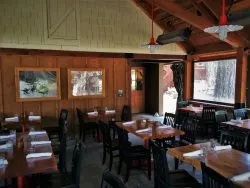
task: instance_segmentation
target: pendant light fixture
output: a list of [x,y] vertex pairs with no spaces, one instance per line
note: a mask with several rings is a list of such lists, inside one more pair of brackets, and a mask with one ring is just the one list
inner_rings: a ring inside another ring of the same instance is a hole
[[228,19],[226,13],[226,5],[225,0],[222,0],[222,15],[220,17],[219,24],[218,26],[214,26],[210,27],[204,29],[204,32],[211,33],[215,33],[219,35],[219,39],[223,40],[223,41],[227,39],[227,33],[230,32],[238,31],[244,28],[240,25],[228,25]]
[[152,12],[151,17],[152,15],[151,20],[151,35],[150,42],[147,44],[143,45],[143,47],[148,48],[150,51],[150,53],[154,53],[156,49],[158,49],[160,45],[155,42],[154,35],[154,11],[153,13],[154,5],[154,0],[152,2]]

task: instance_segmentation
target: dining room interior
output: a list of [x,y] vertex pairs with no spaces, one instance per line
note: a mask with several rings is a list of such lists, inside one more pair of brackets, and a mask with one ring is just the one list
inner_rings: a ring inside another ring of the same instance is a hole
[[161,188],[165,187],[216,188],[250,188],[250,74],[248,70],[250,66],[250,0],[116,0],[1,0],[0,5],[0,164],[0,187],[9,188],[110,188]]

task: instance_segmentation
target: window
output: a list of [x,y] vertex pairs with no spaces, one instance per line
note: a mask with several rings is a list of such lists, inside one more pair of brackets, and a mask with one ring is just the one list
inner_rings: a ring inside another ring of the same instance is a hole
[[225,60],[218,60],[214,61],[198,62],[194,63],[194,76],[193,99],[218,102],[227,103],[234,103],[235,99],[235,91],[236,69],[236,59],[229,59]]
[[132,69],[131,72],[131,87],[132,91],[141,90],[143,90],[143,70],[141,69]]

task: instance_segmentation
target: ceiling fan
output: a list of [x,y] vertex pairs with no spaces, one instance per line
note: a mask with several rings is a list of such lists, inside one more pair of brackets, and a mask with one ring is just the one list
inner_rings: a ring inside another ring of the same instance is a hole
[[[228,24],[228,17],[226,13],[226,0],[222,0],[222,13],[219,20],[219,24],[218,26],[214,26],[210,27],[204,29],[204,32],[210,33],[214,33],[219,35],[219,39],[223,40],[223,41],[227,39],[227,35],[229,31],[230,32],[238,31],[244,28],[240,25],[232,25]],[[228,13],[230,9],[234,2],[234,0],[229,0],[229,6]]]

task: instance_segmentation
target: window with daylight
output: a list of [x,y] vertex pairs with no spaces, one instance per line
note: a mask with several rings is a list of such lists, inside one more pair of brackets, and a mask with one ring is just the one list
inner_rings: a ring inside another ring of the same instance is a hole
[[235,99],[235,91],[236,69],[236,59],[227,59],[225,60],[218,60],[202,62],[195,62],[194,65],[193,95],[193,99],[208,101],[218,102],[225,103],[234,103]]

